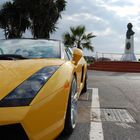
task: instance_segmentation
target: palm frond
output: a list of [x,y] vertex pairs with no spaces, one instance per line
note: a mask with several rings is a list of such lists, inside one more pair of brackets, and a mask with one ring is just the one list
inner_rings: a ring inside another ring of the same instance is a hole
[[97,36],[92,34],[93,33],[88,33],[87,35],[87,39],[91,39]]
[[66,7],[66,2],[67,4],[66,0],[56,0],[56,7],[57,7],[59,12],[64,11]]
[[93,52],[94,51],[94,47],[92,46],[90,41],[87,42],[82,44],[83,48],[87,48],[85,49],[92,51]]
[[69,32],[67,32],[63,34],[63,40],[64,44],[66,47],[70,47],[74,45],[74,43],[73,38]]
[[86,34],[86,30],[85,26],[80,25],[76,27],[70,27],[70,33],[68,32],[63,35],[64,44],[67,45],[71,46],[75,45],[76,47],[81,49],[85,48],[92,51],[94,50],[92,45],[91,40],[92,38],[97,37],[91,33]]

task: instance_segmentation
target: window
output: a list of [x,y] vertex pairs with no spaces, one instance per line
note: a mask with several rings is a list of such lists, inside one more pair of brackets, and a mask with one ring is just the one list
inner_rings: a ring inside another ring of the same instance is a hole
[[19,40],[15,39],[16,40],[2,40],[0,43],[0,55],[20,55],[24,57],[31,58],[60,58],[60,45],[59,41],[43,40],[39,40],[23,39]]
[[71,50],[68,48],[66,50],[67,57],[68,55],[69,60],[72,60],[73,55]]

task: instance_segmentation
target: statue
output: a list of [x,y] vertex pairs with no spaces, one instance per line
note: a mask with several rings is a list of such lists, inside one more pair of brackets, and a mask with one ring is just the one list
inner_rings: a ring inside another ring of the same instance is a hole
[[122,61],[136,61],[136,58],[134,52],[134,35],[135,33],[132,29],[133,26],[132,23],[128,23],[127,27],[128,29],[126,35],[125,48],[125,52],[123,56],[122,57]]
[[128,23],[127,27],[128,29],[126,35],[127,39],[130,39],[131,36],[135,34],[135,33],[132,29],[133,25],[130,23]]

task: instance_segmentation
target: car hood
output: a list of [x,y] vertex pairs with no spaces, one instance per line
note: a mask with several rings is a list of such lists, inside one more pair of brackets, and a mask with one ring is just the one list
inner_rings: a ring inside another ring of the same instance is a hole
[[59,59],[30,59],[26,60],[18,60],[14,61],[0,60],[0,100],[6,96],[8,94],[20,84],[29,77],[36,72],[42,68],[48,66],[56,66],[61,65],[66,61]]

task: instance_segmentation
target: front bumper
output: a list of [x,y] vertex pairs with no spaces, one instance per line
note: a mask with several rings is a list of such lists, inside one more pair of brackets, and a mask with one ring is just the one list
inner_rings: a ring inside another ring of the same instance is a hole
[[24,118],[27,114],[30,108],[31,107],[14,107],[8,108],[2,107],[4,108],[0,108],[0,140],[29,140],[29,139],[26,132],[25,131],[24,127],[23,126],[23,122],[21,122],[25,119]]

